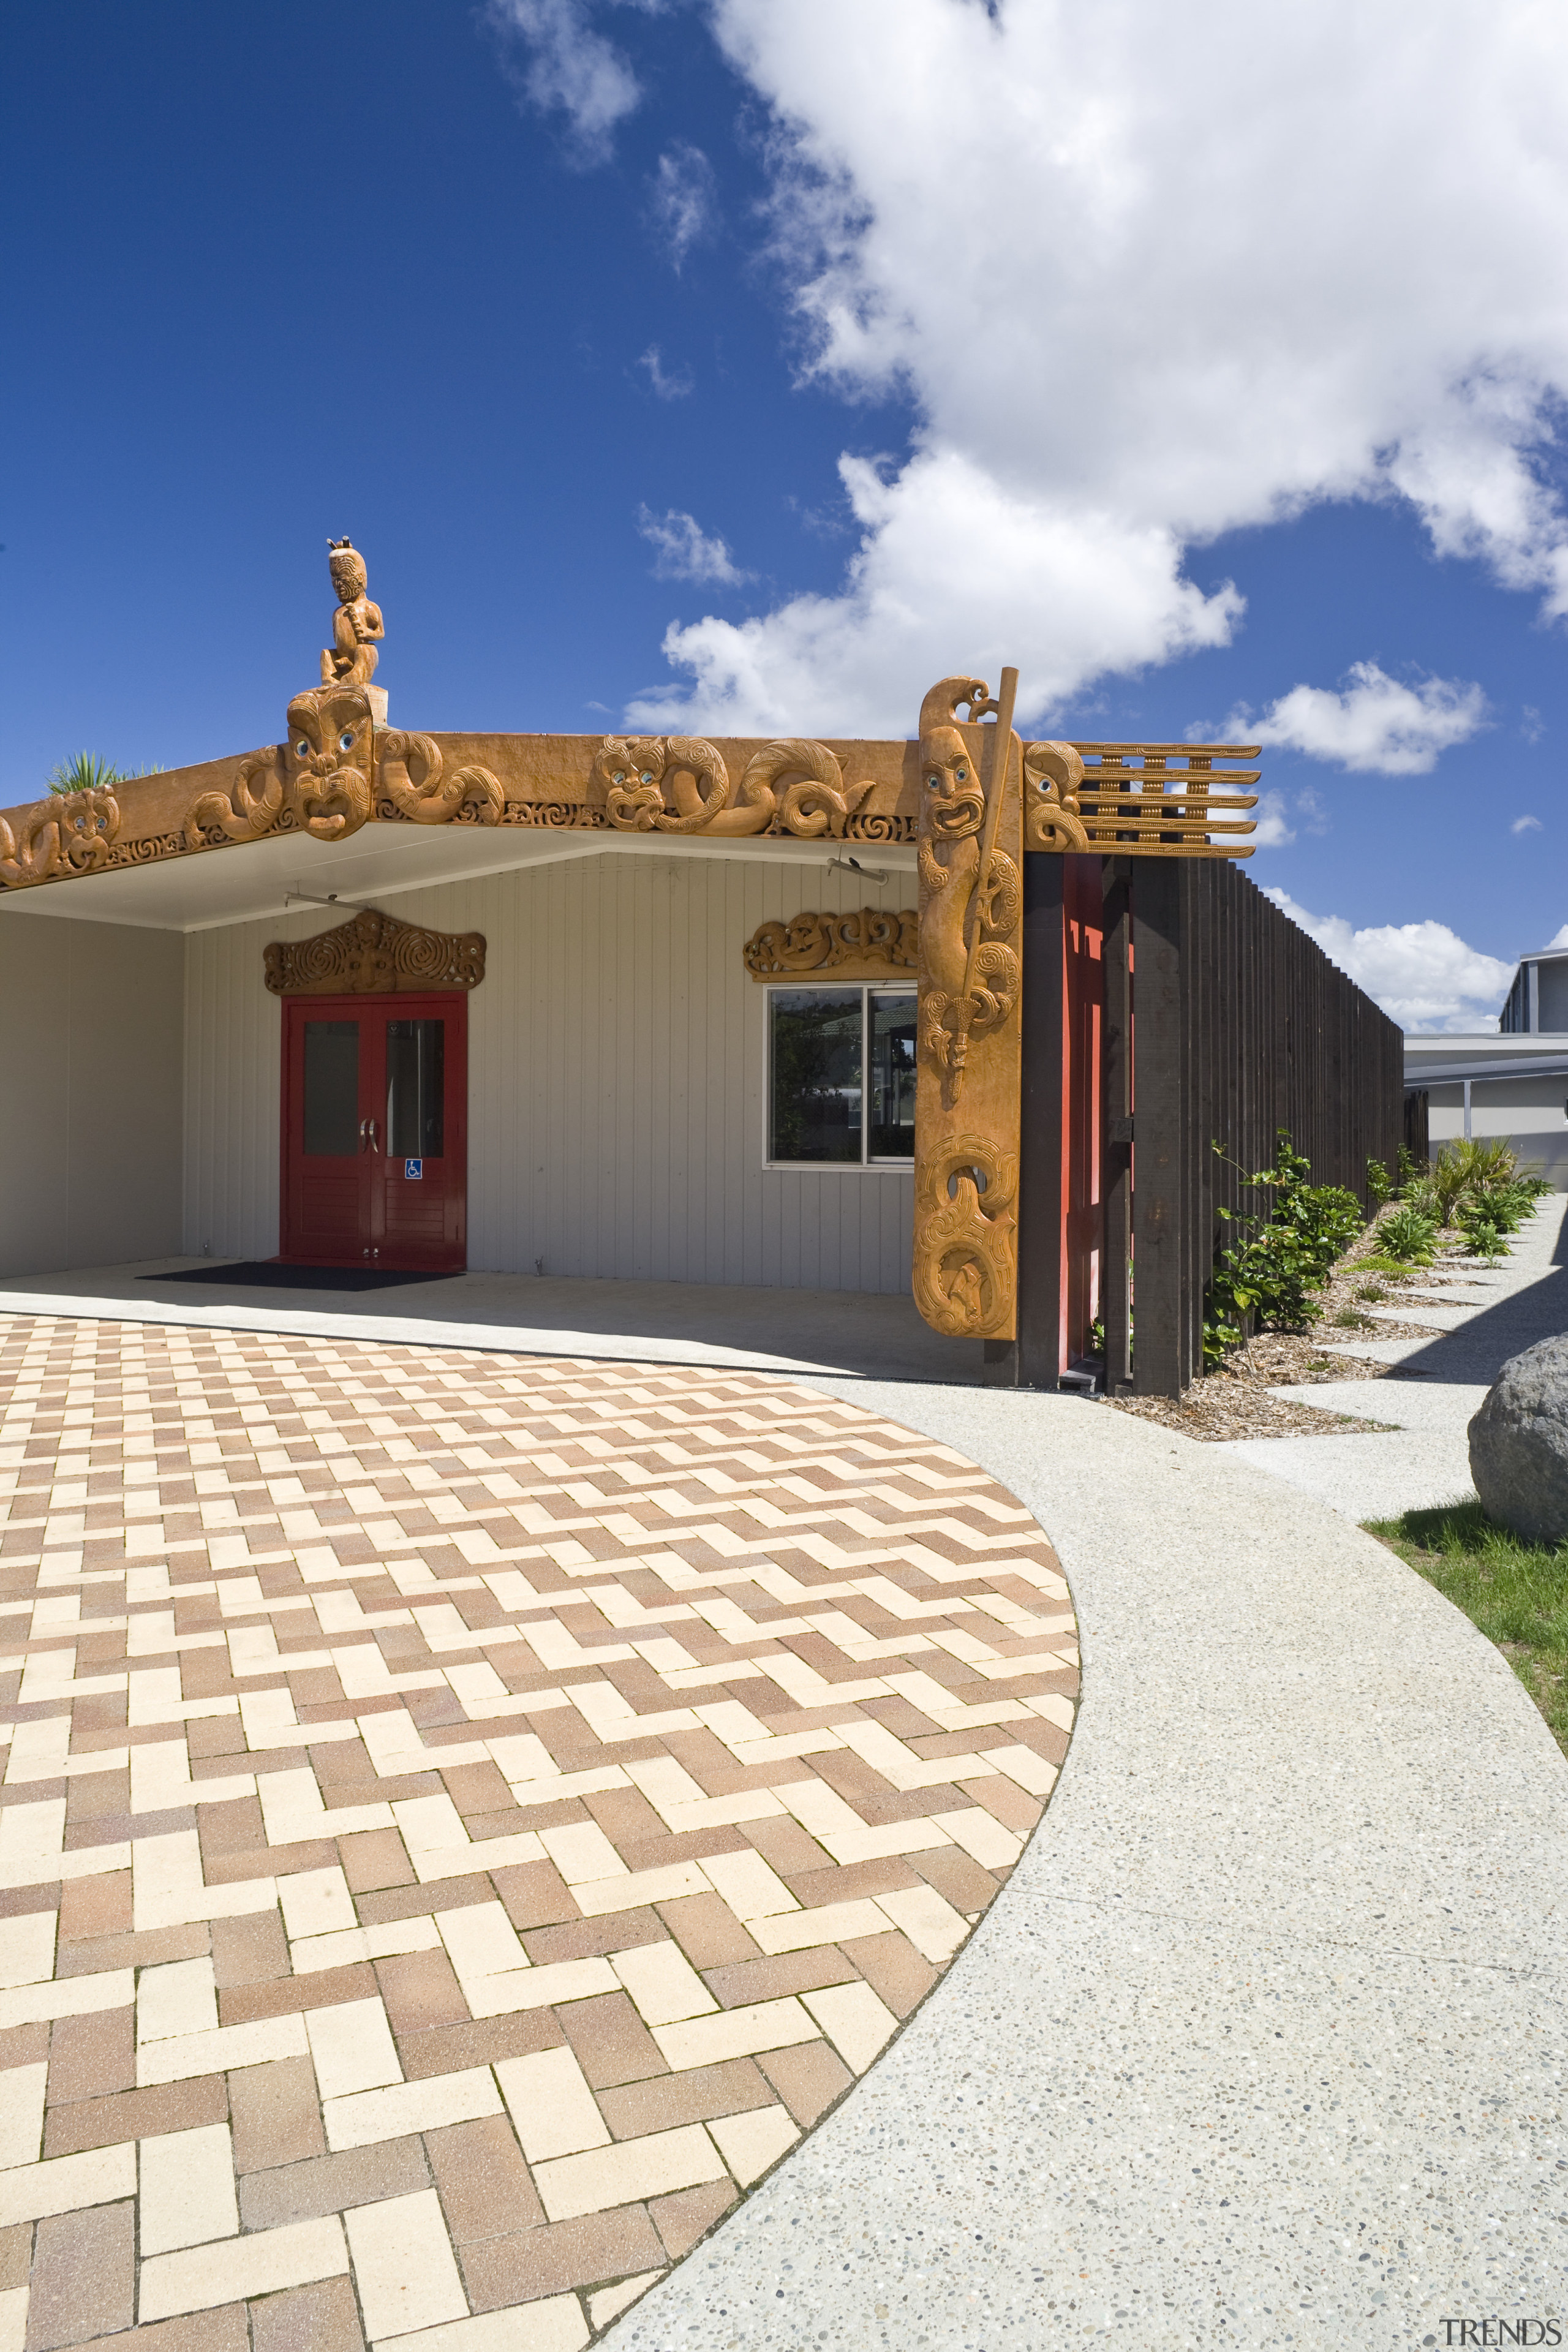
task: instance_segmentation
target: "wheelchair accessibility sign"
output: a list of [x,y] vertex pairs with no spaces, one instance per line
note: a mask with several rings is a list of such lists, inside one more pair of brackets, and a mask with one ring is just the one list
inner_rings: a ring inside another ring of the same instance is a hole
[[407,1158],[405,1162],[405,1180],[422,1181],[423,1173],[423,1158]]

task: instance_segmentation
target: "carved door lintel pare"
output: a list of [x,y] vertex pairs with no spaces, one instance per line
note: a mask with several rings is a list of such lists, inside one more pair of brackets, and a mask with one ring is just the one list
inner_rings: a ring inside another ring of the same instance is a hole
[[269,943],[264,950],[265,983],[276,995],[350,995],[427,992],[433,990],[473,990],[484,979],[487,942],[481,933],[448,934],[405,922],[369,908],[335,929],[301,941]]

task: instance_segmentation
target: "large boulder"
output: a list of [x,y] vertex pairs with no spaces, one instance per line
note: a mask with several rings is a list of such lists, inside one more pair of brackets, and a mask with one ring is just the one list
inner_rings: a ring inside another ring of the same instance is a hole
[[1498,1379],[1468,1426],[1469,1459],[1477,1491],[1487,1515],[1531,1542],[1553,1544],[1568,1538],[1568,1337],[1567,1333],[1539,1342],[1505,1364]]

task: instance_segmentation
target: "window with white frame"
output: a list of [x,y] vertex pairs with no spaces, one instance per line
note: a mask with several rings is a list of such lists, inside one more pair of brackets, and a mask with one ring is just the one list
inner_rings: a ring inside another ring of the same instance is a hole
[[770,1163],[805,1165],[907,1165],[913,1160],[916,1062],[916,998],[913,991],[843,985],[768,990],[768,1157]]

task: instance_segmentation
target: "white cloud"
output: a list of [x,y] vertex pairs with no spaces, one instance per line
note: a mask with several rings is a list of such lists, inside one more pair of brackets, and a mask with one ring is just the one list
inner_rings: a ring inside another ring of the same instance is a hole
[[1520,835],[1533,831],[1542,830],[1542,821],[1531,814],[1521,814],[1512,821],[1510,829],[1513,835]]
[[653,182],[651,204],[654,223],[673,267],[679,275],[689,249],[711,237],[717,223],[717,187],[711,165],[701,149],[679,140],[660,156]]
[[772,613],[737,625],[711,617],[666,632],[665,652],[697,677],[692,697],[649,698],[631,707],[631,722],[658,727],[696,720],[742,734],[797,727],[805,711],[823,732],[908,732],[926,686],[958,668],[992,676],[1008,660],[1025,666],[1019,711],[1025,719],[1106,667],[1129,667],[1226,641],[1242,602],[1230,588],[1209,599],[1177,576],[1177,551],[1169,532],[1157,529],[1100,535],[1090,520],[1005,483],[959,452],[922,452],[892,479],[867,459],[841,457],[838,470],[863,537],[841,595],[795,597]]
[[1515,967],[1470,947],[1448,927],[1435,920],[1355,929],[1342,918],[1310,914],[1279,887],[1263,893],[1313,938],[1329,957],[1405,1029],[1481,1032],[1494,1027],[1500,1004],[1511,982]]
[[1486,698],[1479,685],[1428,677],[1411,687],[1392,678],[1374,662],[1358,662],[1346,673],[1352,684],[1342,693],[1299,684],[1255,720],[1243,709],[1230,715],[1226,730],[1253,737],[1265,747],[1294,750],[1356,772],[1399,774],[1429,773],[1441,751],[1468,739],[1485,724]]
[[1266,791],[1259,797],[1253,839],[1257,847],[1261,849],[1286,846],[1295,842],[1298,835],[1288,824],[1286,796],[1276,791]]
[[1568,320],[1556,268],[1568,229],[1568,15],[1528,0],[1427,0],[1415,38],[1406,14],[1351,0],[1211,0],[1195,11],[1149,0],[1011,0],[1000,10],[950,0],[710,0],[724,56],[770,111],[774,244],[802,340],[802,371],[849,396],[901,388],[919,414],[913,449],[891,469],[841,462],[861,541],[837,593],[795,597],[752,622],[698,621],[665,641],[691,689],[644,703],[640,716],[762,731],[781,723],[901,731],[932,677],[1017,660],[1027,722],[1092,678],[1227,640],[1241,602],[1224,583],[1188,575],[1188,551],[1225,530],[1270,521],[1323,499],[1398,498],[1412,502],[1438,552],[1478,558],[1500,579],[1568,611],[1568,530],[1544,475],[1554,404],[1568,394]]
[[656,577],[731,586],[741,584],[752,576],[736,568],[725,541],[704,533],[691,514],[672,509],[662,517],[656,516],[645,504],[638,509],[637,527],[641,534],[658,551],[653,570]]
[[637,364],[647,372],[652,390],[658,398],[668,401],[689,396],[694,389],[695,380],[689,369],[682,367],[669,373],[664,368],[659,346],[653,344],[640,356]]
[[1568,948],[1568,924],[1564,924],[1547,944],[1549,950],[1559,950]]
[[641,89],[626,56],[591,26],[586,0],[489,0],[489,19],[504,34],[521,37],[529,61],[521,78],[527,99],[542,111],[565,113],[574,142],[575,160],[589,164],[607,156],[615,129],[640,103]]

